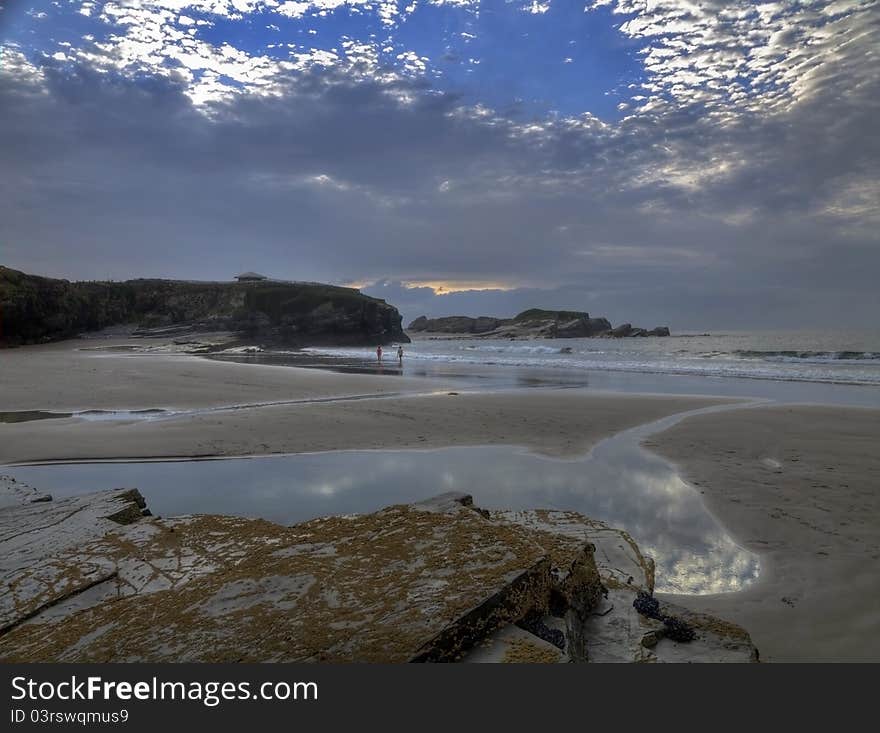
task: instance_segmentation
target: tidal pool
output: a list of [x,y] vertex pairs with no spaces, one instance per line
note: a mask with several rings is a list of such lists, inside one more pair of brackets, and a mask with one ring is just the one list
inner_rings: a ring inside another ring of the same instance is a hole
[[462,447],[423,451],[353,451],[200,461],[67,464],[5,467],[1,471],[59,497],[115,487],[138,487],[155,515],[210,513],[257,517],[289,525],[322,515],[371,512],[389,504],[417,501],[448,490],[464,491],[473,495],[477,505],[488,508],[548,508],[574,510],[630,532],[645,553],[656,559],[658,591],[698,594],[736,591],[758,577],[758,557],[735,544],[705,508],[699,494],[684,482],[668,462],[637,447],[641,437],[670,423],[670,419],[624,432],[597,445],[587,458],[568,460],[549,459],[515,447]]
[[21,410],[19,411],[0,411],[0,423],[6,423],[10,424],[49,419],[58,419],[71,417],[73,413],[67,413],[37,410]]
[[115,421],[141,419],[152,419],[158,416],[163,416],[167,414],[167,410],[156,408],[151,409],[129,410],[105,410],[93,409],[68,412],[33,410],[0,412],[0,423],[18,423],[39,420],[75,418],[92,421],[98,421],[102,420]]

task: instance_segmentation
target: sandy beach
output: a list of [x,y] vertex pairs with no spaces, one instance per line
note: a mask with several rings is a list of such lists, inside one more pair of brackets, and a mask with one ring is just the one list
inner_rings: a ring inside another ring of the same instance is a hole
[[128,354],[117,349],[167,346],[165,341],[134,339],[100,340],[84,339],[2,351],[0,366],[2,389],[0,393],[0,411],[33,410],[68,411],[95,409],[135,410],[157,408],[178,409],[259,403],[263,402],[425,390],[424,381],[395,376],[341,375],[319,370],[296,370],[296,375],[286,368],[264,367],[255,372],[251,365],[214,361],[185,354]]
[[[86,421],[75,417],[0,425],[0,464],[89,459],[240,456],[354,449],[426,448],[465,445],[513,444],[556,457],[580,456],[605,437],[660,418],[708,406],[735,403],[730,399],[595,393],[580,389],[461,392],[440,380],[336,373],[326,371],[217,362],[187,355],[141,356],[78,350],[83,341],[6,351],[3,355],[0,411],[164,408],[185,411],[181,415],[153,420]],[[873,410],[829,407],[769,407],[732,410],[688,418],[664,433],[650,437],[645,446],[675,462],[721,524],[738,543],[762,556],[760,581],[741,593],[687,598],[689,606],[738,622],[751,632],[764,660],[880,660],[880,531],[875,520],[880,513],[879,413]],[[235,405],[263,405],[236,409],[222,409]]]
[[646,442],[649,448],[678,463],[686,478],[702,493],[708,508],[740,544],[762,555],[762,571],[758,583],[742,592],[728,595],[687,597],[692,607],[733,620],[749,629],[765,661],[877,661],[880,657],[880,481],[880,415],[879,411],[806,406],[747,409],[689,418]]
[[[487,393],[457,391],[441,380],[336,373],[317,370],[217,362],[189,355],[135,356],[74,350],[77,341],[59,345],[13,350],[3,354],[4,391],[0,400],[0,411],[31,410],[129,410],[159,408],[193,411],[171,419],[90,422],[73,418],[0,425],[0,463],[90,459],[233,456],[354,449],[415,448],[485,444],[519,444],[552,456],[580,456],[605,436],[673,414],[728,401],[705,398],[595,394],[579,390],[527,390]],[[245,409],[205,410],[211,408],[304,400],[334,399],[327,402],[270,405]]]

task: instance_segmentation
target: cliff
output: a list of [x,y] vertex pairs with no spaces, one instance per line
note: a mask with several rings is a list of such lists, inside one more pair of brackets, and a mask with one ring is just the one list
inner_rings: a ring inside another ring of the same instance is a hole
[[628,323],[614,328],[606,318],[593,318],[586,312],[549,310],[534,308],[522,312],[512,318],[502,319],[483,316],[475,318],[467,316],[454,316],[430,319],[423,315],[410,323],[407,330],[414,332],[439,333],[496,338],[569,338],[604,337],[669,336],[669,328],[664,326],[650,330],[634,327]]
[[197,282],[145,279],[116,282],[73,282],[30,275],[0,265],[0,345],[12,346],[58,340],[114,325],[137,324],[143,329],[190,330],[227,330],[248,337],[300,346],[318,343],[347,344],[371,344],[409,341],[401,327],[401,317],[396,308],[379,299],[367,296],[354,289],[313,283],[261,282]]

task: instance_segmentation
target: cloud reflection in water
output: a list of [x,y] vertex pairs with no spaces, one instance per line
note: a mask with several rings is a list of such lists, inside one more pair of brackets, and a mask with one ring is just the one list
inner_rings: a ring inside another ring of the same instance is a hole
[[453,489],[473,494],[478,505],[490,508],[548,508],[574,510],[628,531],[657,564],[657,590],[698,594],[735,591],[758,576],[758,557],[736,545],[706,510],[700,498],[666,462],[623,441],[611,440],[597,446],[590,458],[577,460],[549,459],[512,447],[474,447],[419,451],[376,451],[342,452],[215,461],[38,466],[9,469],[15,477],[61,497],[113,486],[138,486],[155,514],[217,513],[259,517],[289,525],[321,515],[369,512],[390,504],[411,502]]

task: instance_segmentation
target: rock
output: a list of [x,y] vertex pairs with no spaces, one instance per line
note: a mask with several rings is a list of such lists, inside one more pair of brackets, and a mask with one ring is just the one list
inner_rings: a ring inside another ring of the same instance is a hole
[[[262,521],[205,515],[168,520],[144,519],[128,526],[102,527],[103,537],[63,547],[38,563],[56,569],[55,578],[82,568],[95,570],[64,598],[81,597],[72,605],[32,601],[28,622],[19,613],[0,640],[0,659],[6,661],[30,659],[148,661],[452,661],[492,631],[545,607],[551,583],[546,552],[519,527],[492,522],[459,500],[445,499],[423,507],[398,506],[360,517],[328,517],[288,528]],[[23,574],[40,572],[38,567],[20,568],[12,582],[24,590]],[[94,588],[86,597],[86,581]],[[67,499],[55,503],[65,509]]]
[[547,336],[557,338],[577,338],[586,337],[590,335],[588,319],[574,319],[569,321],[557,322],[549,325],[549,332]]
[[584,317],[568,321],[557,323],[555,332],[557,338],[567,338],[594,337],[606,333],[611,327],[610,322],[604,318],[596,318]]
[[6,496],[0,511],[0,586],[8,590],[0,596],[0,632],[22,622],[40,611],[113,576],[116,572],[115,564],[105,557],[95,556],[83,559],[83,563],[71,564],[59,559],[83,546],[87,546],[125,523],[138,520],[145,502],[136,490],[115,490],[55,501],[49,500],[33,501],[31,495],[40,495],[34,490],[0,476],[0,491]]
[[507,625],[490,634],[467,652],[460,661],[467,663],[537,663],[546,664],[570,662],[571,660],[565,652],[549,642],[515,625]]
[[440,333],[458,335],[465,337],[484,337],[514,339],[616,337],[628,337],[654,335],[669,335],[669,328],[659,327],[650,332],[627,323],[613,329],[607,318],[593,318],[586,312],[549,310],[534,308],[522,312],[510,319],[502,319],[486,317],[452,316],[430,319],[423,315],[410,323],[408,330],[415,332]]
[[492,511],[491,518],[517,524],[532,531],[538,542],[551,550],[551,562],[577,550],[585,542],[593,546],[595,564],[605,592],[589,612],[579,617],[568,610],[566,615],[568,652],[573,661],[610,662],[757,661],[757,652],[747,632],[740,627],[717,618],[693,613],[689,609],[658,601],[659,616],[671,616],[693,628],[698,637],[689,643],[677,642],[667,636],[665,623],[640,615],[632,604],[639,596],[653,593],[655,568],[653,561],[642,554],[632,537],[625,532],[574,512],[554,510]]
[[605,318],[588,318],[588,325],[591,337],[607,333],[611,330],[611,323]]
[[605,318],[590,318],[589,313],[574,311],[556,311],[540,309],[530,309],[517,314],[513,319],[502,319],[483,316],[475,318],[467,316],[453,316],[430,319],[422,315],[410,323],[408,330],[415,332],[442,333],[469,336],[483,336],[501,338],[570,338],[589,337],[602,334],[610,330],[611,325]]
[[638,327],[634,327],[628,322],[608,331],[606,335],[617,338],[624,337],[668,336],[670,335],[668,327],[658,327],[650,331]]
[[451,491],[440,494],[412,505],[413,507],[423,511],[446,513],[454,511],[459,507],[473,508],[473,496],[464,492]]
[[589,314],[586,312],[572,311],[550,310],[536,308],[532,308],[519,313],[512,319],[514,323],[523,324],[528,323],[548,321],[564,322],[589,319]]
[[588,640],[588,650],[591,662],[757,662],[758,654],[747,633],[742,628],[719,619],[694,613],[681,606],[660,602],[660,614],[675,618],[691,627],[696,635],[692,641],[682,643],[667,637],[664,622],[641,615],[632,605],[637,595],[631,588],[609,588],[608,596],[587,621],[584,633]]
[[623,530],[612,528],[604,523],[571,511],[538,509],[534,510],[500,510],[490,512],[491,518],[520,525],[528,530],[555,551],[557,557],[570,557],[585,543],[592,545],[596,565],[604,585],[611,587],[628,587],[653,593],[655,570],[653,560],[644,556],[631,536]]
[[496,318],[482,316],[474,319],[472,330],[472,333],[481,334],[495,330],[503,322]]
[[697,634],[691,643],[675,643],[662,623],[639,615],[632,601],[653,588],[653,567],[628,535],[575,513],[554,511],[490,512],[476,508],[470,494],[447,493],[417,504],[393,506],[368,515],[319,518],[290,528],[255,519],[206,515],[162,519],[146,516],[143,498],[134,490],[119,490],[37,504],[28,502],[33,492],[10,480],[0,481],[0,571],[8,592],[0,601],[0,661],[351,662],[456,661],[556,662],[565,661],[747,661],[755,650],[743,629],[663,603],[660,610]]
[[498,319],[484,316],[475,318],[467,316],[453,316],[429,319],[424,315],[412,321],[407,330],[419,332],[458,334],[483,334],[494,330],[503,322]]

